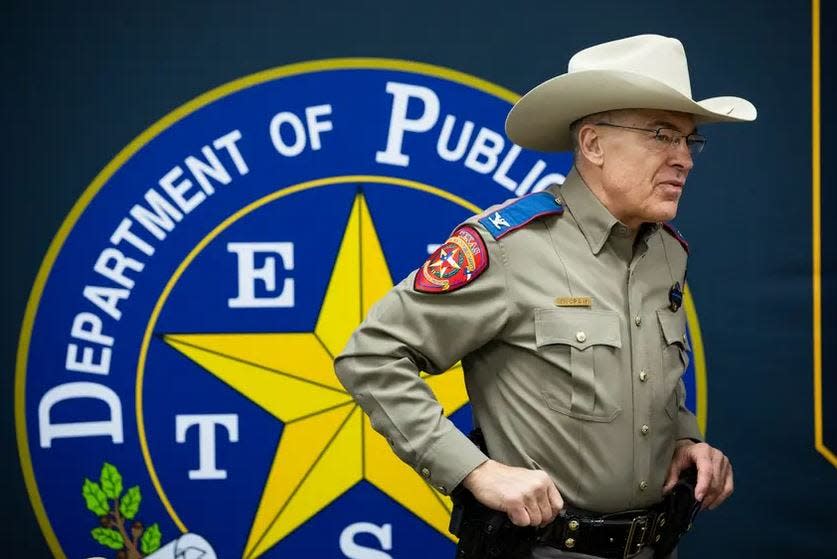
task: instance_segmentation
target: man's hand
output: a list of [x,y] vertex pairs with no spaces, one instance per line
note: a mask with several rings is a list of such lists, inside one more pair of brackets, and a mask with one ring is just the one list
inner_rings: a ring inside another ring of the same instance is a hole
[[552,521],[559,513],[564,505],[563,499],[551,478],[542,471],[508,466],[492,460],[488,460],[469,473],[463,481],[463,486],[471,492],[480,503],[492,509],[505,512],[516,526],[542,526]]
[[689,440],[681,440],[677,443],[664,487],[662,492],[667,493],[673,489],[682,471],[694,464],[698,470],[697,482],[695,490],[695,498],[702,503],[702,509],[714,509],[727,499],[733,491],[733,472],[729,459],[719,450],[704,443],[695,443]]

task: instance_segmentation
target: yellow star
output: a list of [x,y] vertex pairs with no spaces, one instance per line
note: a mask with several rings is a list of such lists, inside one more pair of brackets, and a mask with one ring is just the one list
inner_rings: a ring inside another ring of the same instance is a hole
[[[389,290],[393,284],[377,234],[362,193],[356,196],[314,331],[310,333],[165,334],[164,341],[284,423],[284,428],[242,557],[249,559],[260,556],[359,482],[365,479],[451,540],[447,530],[451,503],[396,457],[334,375],[332,362],[371,306]],[[468,402],[459,363],[442,376],[423,375],[449,416]]]

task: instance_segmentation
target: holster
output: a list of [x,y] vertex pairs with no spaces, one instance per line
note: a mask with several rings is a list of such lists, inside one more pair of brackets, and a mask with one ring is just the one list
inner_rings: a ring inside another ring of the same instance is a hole
[[683,471],[671,493],[660,504],[660,509],[670,524],[666,530],[659,529],[660,539],[655,545],[655,559],[662,559],[668,556],[676,547],[681,537],[691,529],[694,520],[700,509],[701,503],[695,499],[694,495],[697,482],[697,470],[695,466]]
[[[453,505],[449,531],[459,538],[456,551],[456,559],[521,559],[527,557],[535,542],[537,533],[535,528],[524,528],[514,525],[505,513],[491,509],[482,504],[467,490],[460,485],[451,494]],[[483,452],[487,453],[486,443],[480,429],[474,429],[468,436]]]
[[536,540],[537,532],[535,528],[524,528],[513,525],[505,513],[493,510],[479,503],[469,491],[461,488],[452,495],[454,505],[451,517],[450,532],[459,538],[456,551],[456,559],[524,559],[528,556]]

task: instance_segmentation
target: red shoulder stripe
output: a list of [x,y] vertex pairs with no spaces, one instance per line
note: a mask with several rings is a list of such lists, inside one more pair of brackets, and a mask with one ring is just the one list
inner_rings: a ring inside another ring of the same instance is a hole
[[689,244],[678,230],[672,225],[668,223],[662,223],[662,227],[679,242],[688,255],[689,251]]

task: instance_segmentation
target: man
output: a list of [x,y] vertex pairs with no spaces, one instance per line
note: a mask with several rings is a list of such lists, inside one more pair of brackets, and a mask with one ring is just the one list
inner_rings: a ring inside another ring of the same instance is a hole
[[[516,526],[547,526],[567,505],[599,515],[639,509],[641,515],[659,504],[687,467],[697,466],[695,497],[705,509],[721,504],[733,490],[732,467],[722,452],[703,442],[694,416],[685,406],[684,374],[689,350],[682,299],[686,276],[687,243],[663,221],[674,218],[687,176],[706,140],[695,131],[697,123],[754,120],[757,111],[747,100],[731,97],[692,101],[685,54],[678,40],[645,34],[581,50],[570,60],[568,72],[536,87],[514,106],[505,125],[510,138],[523,147],[548,151],[574,150],[575,166],[562,186],[496,206],[464,222],[422,267],[395,287],[371,311],[334,364],[339,377],[398,455],[444,494],[461,486],[487,507],[506,513]],[[602,544],[599,536],[577,537],[565,526],[533,551],[533,557],[652,556],[654,542],[644,536],[657,532],[662,516],[644,517],[654,523],[638,538],[632,531]],[[448,421],[419,372],[442,373],[461,359],[475,420],[485,438],[484,452]]]

